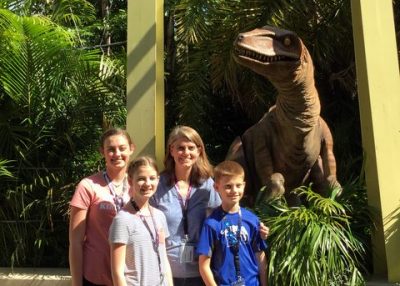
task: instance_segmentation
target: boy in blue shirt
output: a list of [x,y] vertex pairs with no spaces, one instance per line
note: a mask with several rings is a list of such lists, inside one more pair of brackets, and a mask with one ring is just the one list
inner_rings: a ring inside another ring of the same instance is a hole
[[245,183],[244,180],[244,171],[240,164],[232,161],[224,161],[215,167],[214,171],[215,189],[219,194],[222,200],[222,205],[214,210],[212,214],[205,220],[197,247],[197,251],[199,255],[199,269],[203,280],[207,286],[219,285],[228,286],[241,286],[245,285],[250,286],[267,285],[266,266],[266,258],[265,253],[266,245],[260,236],[259,229],[260,222],[256,215],[247,209],[241,208],[239,204],[244,192]]

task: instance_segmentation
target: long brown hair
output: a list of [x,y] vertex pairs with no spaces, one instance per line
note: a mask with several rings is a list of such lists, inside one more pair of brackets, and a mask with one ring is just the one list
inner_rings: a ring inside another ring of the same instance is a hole
[[188,140],[196,145],[199,150],[199,156],[196,161],[192,168],[190,176],[190,183],[196,185],[200,185],[204,181],[213,175],[213,168],[209,161],[206,153],[204,144],[200,136],[197,131],[192,128],[188,126],[184,126],[178,125],[170,132],[167,143],[166,154],[164,160],[165,171],[163,172],[169,175],[170,182],[169,182],[172,186],[175,182],[175,163],[174,159],[171,155],[170,150],[171,146],[179,139],[184,139]]
[[133,148],[135,148],[135,145],[132,140],[129,134],[125,129],[119,128],[110,128],[104,132],[100,138],[100,148],[102,148],[104,147],[104,143],[106,140],[108,138],[115,135],[120,135],[124,136],[127,140],[129,144],[129,145],[133,145]]

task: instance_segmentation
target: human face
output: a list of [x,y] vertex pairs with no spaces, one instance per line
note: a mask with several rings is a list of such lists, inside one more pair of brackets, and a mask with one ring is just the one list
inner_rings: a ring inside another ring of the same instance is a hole
[[155,191],[156,191],[159,179],[157,171],[153,167],[149,166],[140,166],[133,175],[134,176],[129,176],[128,181],[130,185],[131,197],[136,201],[148,201]]
[[193,142],[185,138],[183,138],[176,140],[170,147],[170,153],[173,158],[174,158],[176,168],[177,167],[181,167],[190,168],[194,165],[200,154],[200,150],[198,146]]
[[239,206],[239,203],[244,193],[245,184],[243,176],[223,176],[216,182],[215,182],[214,186],[217,191],[220,195],[222,202],[223,209],[227,211]]
[[133,151],[133,145],[130,145],[128,140],[125,136],[120,134],[116,134],[109,137],[104,140],[104,143],[101,149],[101,152],[105,159],[107,169],[111,168],[112,169],[122,169],[127,167],[129,160],[130,156]]

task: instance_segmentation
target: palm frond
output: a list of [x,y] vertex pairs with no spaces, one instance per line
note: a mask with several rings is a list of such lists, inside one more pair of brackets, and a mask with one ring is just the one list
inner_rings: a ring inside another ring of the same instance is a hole
[[[276,199],[257,208],[259,214],[271,230],[270,247],[270,260],[269,277],[271,285],[348,285],[363,285],[364,281],[362,276],[363,266],[360,259],[365,253],[365,248],[363,244],[354,234],[351,228],[351,218],[346,211],[346,207],[334,199],[323,197],[312,191],[311,186],[296,188],[295,193],[303,198],[305,204],[298,207],[288,207],[284,200]],[[271,212],[272,208],[276,212]]]

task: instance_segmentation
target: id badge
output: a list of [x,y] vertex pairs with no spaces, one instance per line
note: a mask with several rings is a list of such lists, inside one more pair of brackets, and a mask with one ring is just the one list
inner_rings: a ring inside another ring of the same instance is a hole
[[239,278],[239,279],[231,284],[233,286],[245,286],[245,280],[241,278]]
[[189,243],[185,241],[182,241],[180,248],[180,256],[179,254],[180,259],[180,263],[190,263],[194,261],[194,250],[195,252],[194,246],[196,246],[192,243]]

